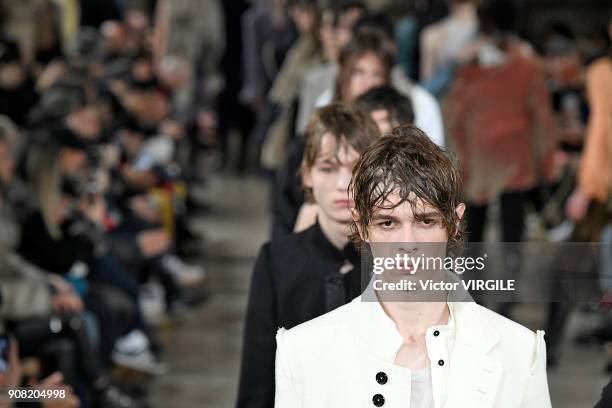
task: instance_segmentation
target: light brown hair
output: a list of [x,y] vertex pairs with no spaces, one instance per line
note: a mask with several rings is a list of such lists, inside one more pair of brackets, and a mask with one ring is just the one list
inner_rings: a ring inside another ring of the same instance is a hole
[[[316,161],[324,135],[329,134],[335,138],[337,148],[346,145],[351,147],[360,154],[379,137],[380,133],[376,124],[367,113],[358,108],[339,103],[334,103],[316,111],[308,124],[305,135],[305,146],[301,169],[302,174],[313,167]],[[312,201],[311,190],[305,187],[308,201]]]

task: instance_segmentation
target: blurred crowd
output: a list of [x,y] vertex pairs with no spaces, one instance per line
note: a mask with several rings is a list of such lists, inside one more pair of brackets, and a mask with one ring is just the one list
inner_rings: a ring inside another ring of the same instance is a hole
[[[203,239],[190,224],[191,217],[210,210],[193,192],[215,172],[255,173],[271,181],[272,239],[310,227],[317,213],[305,195],[299,173],[304,155],[304,134],[314,111],[331,103],[354,105],[370,114],[383,134],[399,124],[414,123],[438,145],[452,151],[459,161],[465,188],[469,241],[486,241],[486,220],[496,216],[501,223],[500,241],[612,241],[610,194],[612,183],[612,72],[609,24],[577,32],[572,24],[559,20],[546,21],[535,37],[519,23],[528,10],[509,0],[320,1],[310,0],[0,0],[0,331],[11,335],[6,368],[0,375],[0,389],[27,385],[68,390],[70,398],[55,406],[131,407],[148,406],[147,389],[139,383],[117,381],[116,367],[125,367],[149,377],[166,373],[163,352],[152,328],[157,320],[198,306],[206,300],[206,271],[192,260],[202,258]],[[551,366],[559,359],[565,325],[572,306],[551,305],[547,340]],[[612,326],[604,303],[591,309],[602,316],[601,328],[579,336],[582,343],[612,341]]]

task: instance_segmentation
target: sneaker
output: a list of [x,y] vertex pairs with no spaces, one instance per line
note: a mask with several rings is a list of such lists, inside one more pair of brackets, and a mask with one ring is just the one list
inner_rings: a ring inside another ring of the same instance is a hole
[[200,284],[205,279],[206,275],[204,268],[200,266],[187,264],[175,255],[165,255],[162,260],[162,264],[165,270],[173,276],[180,285],[185,286],[194,286]]
[[131,332],[117,340],[111,356],[112,360],[115,364],[133,369],[151,375],[158,375],[165,374],[168,370],[167,366],[156,357],[151,350],[149,340],[143,332],[139,330],[132,330]]
[[96,396],[96,408],[137,408],[145,406],[144,404],[124,391],[116,385],[109,385]]
[[159,361],[155,355],[150,350],[146,350],[136,354],[127,354],[115,350],[112,354],[112,361],[117,365],[125,367],[150,375],[162,375],[168,373],[168,366],[164,363]]
[[145,321],[151,325],[158,325],[164,322],[166,316],[165,313],[165,292],[163,287],[157,282],[151,282],[141,285],[139,292],[139,304]]

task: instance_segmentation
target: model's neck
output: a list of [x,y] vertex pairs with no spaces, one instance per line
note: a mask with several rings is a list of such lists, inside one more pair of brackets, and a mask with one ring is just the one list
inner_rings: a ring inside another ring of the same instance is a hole
[[417,336],[424,335],[427,329],[433,326],[447,324],[450,316],[450,311],[446,302],[389,302],[381,301],[381,304],[386,314],[394,321],[399,332],[404,339],[412,338]]
[[349,241],[348,237],[349,231],[348,227],[348,223],[344,223],[333,220],[328,217],[319,210],[318,218],[318,222],[323,233],[326,237],[332,244],[335,248],[342,249]]

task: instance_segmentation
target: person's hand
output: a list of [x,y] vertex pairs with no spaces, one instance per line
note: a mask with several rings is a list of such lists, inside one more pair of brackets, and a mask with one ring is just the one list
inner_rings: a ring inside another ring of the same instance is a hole
[[67,72],[67,67],[64,61],[56,60],[49,63],[42,71],[39,75],[36,84],[36,89],[41,93],[49,88],[61,78]]
[[139,248],[145,257],[150,257],[158,255],[166,251],[170,248],[171,242],[170,236],[164,229],[157,229],[159,230],[154,230],[142,232],[137,236],[137,241]]
[[113,79],[109,81],[109,89],[114,95],[118,96],[122,96],[127,92],[128,88],[128,86],[126,82],[118,79]]
[[87,218],[93,222],[98,225],[103,225],[106,214],[107,207],[104,198],[101,194],[96,194],[92,197],[86,196],[81,199],[80,206],[81,211]]
[[139,195],[132,198],[129,203],[131,211],[136,215],[141,218],[151,223],[156,223],[160,222],[161,218],[160,212],[158,208],[152,202],[149,196],[143,195]]
[[84,307],[82,299],[79,296],[72,292],[65,292],[63,293],[58,293],[52,297],[51,302],[53,310],[57,312],[70,313],[78,313],[82,311]]
[[72,285],[68,283],[65,279],[57,275],[53,274],[49,274],[48,280],[50,285],[52,286],[56,293],[74,293],[74,289]]
[[565,208],[565,210],[567,217],[576,222],[581,221],[585,217],[591,200],[589,196],[579,189],[575,189],[568,199]]
[[50,399],[42,401],[42,406],[46,408],[76,408],[80,406],[80,400],[74,393],[72,389],[69,385],[63,383],[63,374],[59,372],[55,372],[41,381],[40,383],[33,381],[30,382],[30,386],[42,390],[65,390],[65,397],[60,399]]
[[175,120],[168,119],[163,121],[160,127],[160,132],[164,135],[168,136],[175,140],[180,140],[185,133],[184,127],[180,122]]

